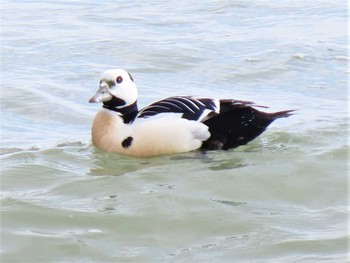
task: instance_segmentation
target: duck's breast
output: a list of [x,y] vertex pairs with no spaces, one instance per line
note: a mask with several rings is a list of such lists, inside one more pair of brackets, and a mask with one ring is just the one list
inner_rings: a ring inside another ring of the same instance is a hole
[[94,120],[92,130],[92,141],[95,146],[105,151],[114,152],[137,157],[148,157],[160,155],[180,153],[194,150],[200,148],[203,141],[207,140],[210,136],[207,126],[199,122],[181,118],[179,114],[159,114],[153,117],[136,119],[132,124],[125,124],[121,116],[117,113],[102,109],[97,114]]

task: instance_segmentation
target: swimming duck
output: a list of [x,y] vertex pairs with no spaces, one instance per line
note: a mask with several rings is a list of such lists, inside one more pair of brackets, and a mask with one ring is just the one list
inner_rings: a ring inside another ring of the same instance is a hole
[[174,96],[154,103],[140,110],[137,105],[138,93],[137,87],[130,73],[122,69],[106,70],[101,76],[97,93],[88,102],[93,103],[103,103],[103,108],[97,112],[92,125],[92,141],[95,146],[105,151],[118,153],[136,157],[149,157],[161,155],[181,153],[199,149],[206,150],[225,150],[243,145],[254,139],[259,135],[276,119],[291,116],[292,110],[269,113],[259,111],[255,107],[260,107],[251,102],[231,99],[222,99],[202,98],[187,96]]

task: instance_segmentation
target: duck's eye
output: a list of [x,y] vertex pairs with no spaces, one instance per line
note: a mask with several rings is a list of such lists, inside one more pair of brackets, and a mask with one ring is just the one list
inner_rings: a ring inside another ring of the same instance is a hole
[[119,75],[116,79],[116,81],[119,85],[123,80],[124,79],[120,76]]

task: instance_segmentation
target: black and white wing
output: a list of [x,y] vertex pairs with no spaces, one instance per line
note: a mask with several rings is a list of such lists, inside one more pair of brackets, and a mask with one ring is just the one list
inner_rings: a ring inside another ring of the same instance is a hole
[[144,108],[138,113],[137,118],[146,118],[154,116],[158,114],[165,113],[178,113],[183,115],[180,117],[190,120],[194,120],[201,121],[210,114],[218,114],[220,111],[220,104],[219,100],[212,99],[208,98],[197,98],[185,96],[178,96],[174,97],[170,97],[166,99],[156,102]]

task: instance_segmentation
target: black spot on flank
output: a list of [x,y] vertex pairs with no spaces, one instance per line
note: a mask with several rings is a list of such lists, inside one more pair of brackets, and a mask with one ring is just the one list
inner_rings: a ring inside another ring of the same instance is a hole
[[127,148],[126,149],[130,147],[132,143],[133,139],[133,138],[129,136],[128,138],[127,136],[127,138],[123,140],[122,144],[123,148]]

